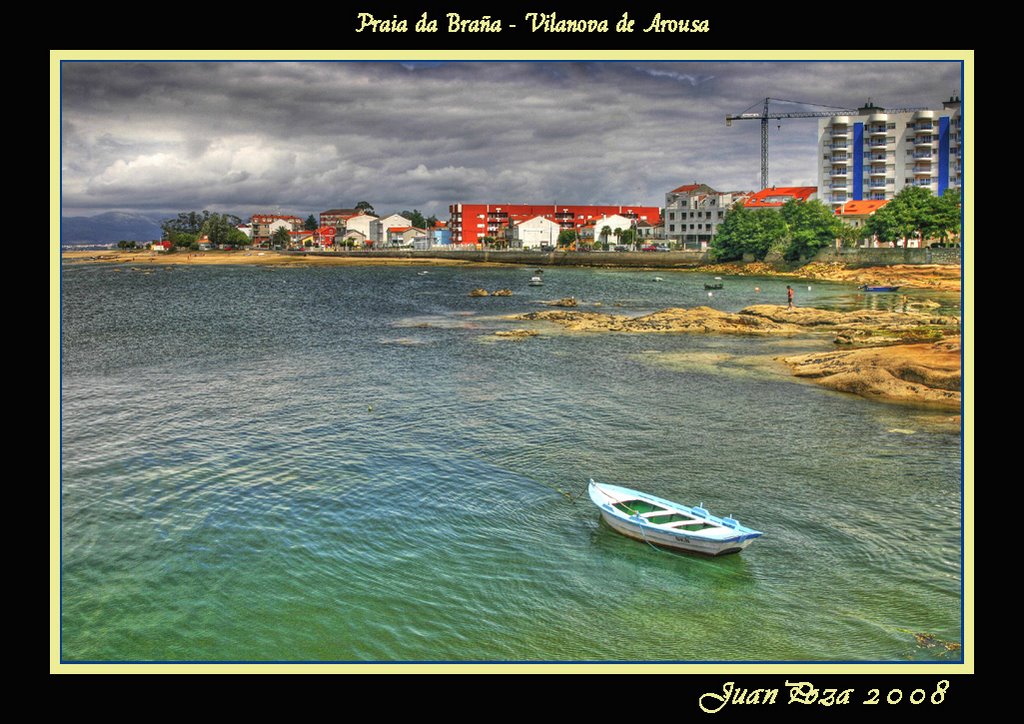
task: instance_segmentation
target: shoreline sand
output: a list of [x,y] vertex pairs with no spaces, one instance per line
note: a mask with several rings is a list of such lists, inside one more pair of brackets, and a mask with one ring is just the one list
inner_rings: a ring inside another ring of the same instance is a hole
[[[698,273],[789,278],[803,280],[894,286],[905,288],[955,292],[961,290],[961,267],[957,265],[922,264],[901,264],[886,266],[859,266],[833,262],[811,262],[795,268],[779,267],[763,262],[688,263],[679,267],[674,256],[644,256],[649,266],[618,262],[625,260],[613,254],[586,255],[591,262],[585,265],[628,270],[657,270],[661,272]],[[129,264],[196,264],[205,265],[228,264],[280,266],[371,266],[375,265],[496,267],[505,266],[551,266],[548,254],[526,261],[520,258],[502,259],[502,252],[487,253],[484,260],[475,252],[460,252],[474,257],[462,259],[449,256],[420,255],[413,251],[398,255],[394,253],[304,254],[256,250],[188,252],[165,253],[161,252],[108,250],[104,251],[64,251],[61,255],[62,261],[73,263]],[[577,266],[571,262],[564,263],[556,254],[557,266]]]

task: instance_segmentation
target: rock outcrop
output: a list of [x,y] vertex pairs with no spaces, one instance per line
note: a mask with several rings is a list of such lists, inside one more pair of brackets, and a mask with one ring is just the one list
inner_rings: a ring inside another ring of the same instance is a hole
[[957,338],[929,344],[913,344],[818,353],[782,358],[796,376],[808,379],[833,390],[851,393],[871,399],[936,406],[959,409],[961,405],[961,341]]

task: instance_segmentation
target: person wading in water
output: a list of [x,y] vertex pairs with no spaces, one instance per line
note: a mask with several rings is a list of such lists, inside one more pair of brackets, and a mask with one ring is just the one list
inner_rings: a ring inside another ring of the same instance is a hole
[[794,309],[794,291],[791,286],[787,285],[788,307],[789,311],[790,310]]

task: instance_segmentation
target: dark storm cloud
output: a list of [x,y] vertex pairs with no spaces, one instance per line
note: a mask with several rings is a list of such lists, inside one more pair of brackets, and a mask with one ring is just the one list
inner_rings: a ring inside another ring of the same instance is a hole
[[[97,213],[112,209],[141,211],[210,208],[243,214],[272,209],[302,214],[368,199],[380,211],[418,208],[444,217],[448,204],[459,201],[638,203],[661,205],[667,189],[700,180],[722,189],[753,189],[759,178],[759,123],[743,120],[726,129],[723,118],[759,103],[766,96],[849,108],[869,99],[886,107],[933,105],[960,90],[958,63],[678,63],[674,62],[442,63],[65,63],[62,69],[62,188],[65,213]],[[778,184],[816,184],[816,121],[786,121],[771,125],[771,181]]]

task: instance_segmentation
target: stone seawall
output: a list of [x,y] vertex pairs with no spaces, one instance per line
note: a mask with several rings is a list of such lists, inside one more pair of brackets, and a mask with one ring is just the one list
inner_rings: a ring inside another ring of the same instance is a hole
[[900,264],[930,264],[961,265],[961,248],[940,248],[880,249],[869,248],[865,249],[822,250],[814,257],[814,261],[827,262],[841,262],[853,266],[882,266]]

